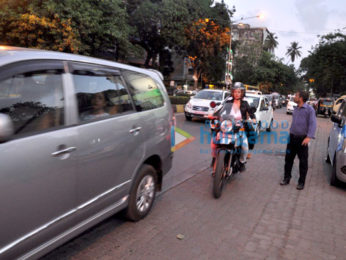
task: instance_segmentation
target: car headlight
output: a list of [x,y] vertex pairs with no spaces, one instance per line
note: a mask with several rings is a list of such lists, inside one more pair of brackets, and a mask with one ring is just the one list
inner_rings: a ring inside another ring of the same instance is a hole
[[192,106],[190,102],[189,101],[186,105],[186,106],[188,109],[192,109]]
[[232,122],[229,120],[224,120],[221,124],[220,128],[222,132],[227,133],[228,133],[232,131]]

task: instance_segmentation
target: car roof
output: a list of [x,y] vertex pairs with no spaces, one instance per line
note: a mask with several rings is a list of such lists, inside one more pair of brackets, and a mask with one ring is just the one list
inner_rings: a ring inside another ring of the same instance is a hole
[[35,60],[59,60],[80,62],[99,65],[107,66],[116,67],[120,69],[127,69],[141,73],[147,74],[160,81],[162,77],[159,72],[152,69],[145,69],[124,64],[112,61],[96,58],[81,55],[47,50],[33,49],[17,47],[0,45],[0,67],[9,64],[17,62]]

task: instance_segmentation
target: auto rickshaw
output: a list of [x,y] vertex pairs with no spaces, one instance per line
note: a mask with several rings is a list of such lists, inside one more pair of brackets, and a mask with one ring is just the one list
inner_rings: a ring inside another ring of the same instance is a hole
[[326,116],[324,117],[329,117],[331,116],[334,103],[334,100],[331,98],[320,98],[317,103],[316,113],[316,117],[319,114]]

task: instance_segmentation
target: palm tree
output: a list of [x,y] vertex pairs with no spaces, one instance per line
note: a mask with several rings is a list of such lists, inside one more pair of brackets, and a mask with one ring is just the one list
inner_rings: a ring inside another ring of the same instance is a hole
[[290,56],[292,63],[294,62],[296,57],[300,57],[301,55],[301,51],[299,49],[303,48],[301,46],[297,46],[299,45],[298,42],[293,42],[292,41],[291,46],[288,47],[286,54],[288,56]]
[[267,51],[268,51],[272,52],[278,45],[278,40],[277,42],[278,37],[273,33],[269,32],[265,41],[264,49]]

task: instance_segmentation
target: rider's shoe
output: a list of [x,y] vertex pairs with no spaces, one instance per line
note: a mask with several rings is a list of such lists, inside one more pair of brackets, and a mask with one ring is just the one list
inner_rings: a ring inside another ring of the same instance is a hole
[[215,157],[213,157],[212,160],[210,167],[213,167],[215,162]]
[[215,177],[215,172],[213,170],[211,173],[212,178],[213,177]]
[[239,171],[242,172],[246,170],[245,163],[243,163],[239,162]]

